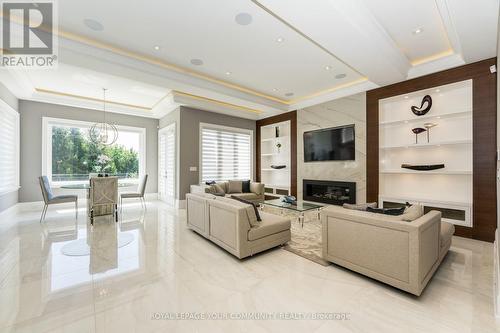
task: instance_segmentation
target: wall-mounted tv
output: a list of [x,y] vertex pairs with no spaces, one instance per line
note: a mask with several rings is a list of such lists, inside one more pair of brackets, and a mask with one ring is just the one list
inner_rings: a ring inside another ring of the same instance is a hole
[[350,125],[304,132],[303,136],[304,148],[304,162],[329,161],[336,161],[355,160],[355,131],[354,124]]

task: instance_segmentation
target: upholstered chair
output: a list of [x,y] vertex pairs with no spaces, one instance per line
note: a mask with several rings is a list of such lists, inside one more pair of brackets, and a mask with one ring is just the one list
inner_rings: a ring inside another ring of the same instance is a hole
[[122,207],[122,203],[124,198],[140,198],[144,208],[146,208],[146,206],[144,198],[146,185],[147,183],[148,176],[146,173],[141,179],[138,188],[138,192],[126,193],[122,193],[120,196],[120,207]]
[[118,200],[118,177],[96,177],[90,179],[90,189],[89,198],[90,202],[89,205],[91,224],[93,224],[93,220],[95,216],[108,215],[112,215],[115,217],[115,221],[118,222],[117,206]]
[[51,189],[47,176],[41,176],[37,178],[39,178],[39,182],[41,189],[44,202],[44,207],[40,219],[40,224],[44,220],[48,209],[48,206],[54,204],[66,203],[75,202],[75,217],[78,218],[78,199],[77,195],[66,195],[54,196]]

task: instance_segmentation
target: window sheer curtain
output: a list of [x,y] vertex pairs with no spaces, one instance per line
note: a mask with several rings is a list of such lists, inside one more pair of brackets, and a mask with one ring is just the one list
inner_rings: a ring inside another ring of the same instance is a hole
[[207,126],[201,126],[201,182],[209,181],[242,180],[247,180],[251,179],[252,167],[252,137],[251,133],[237,131],[224,128],[220,128]]
[[0,103],[0,183],[0,193],[6,193],[17,190],[19,186],[19,114],[14,110],[5,104]]

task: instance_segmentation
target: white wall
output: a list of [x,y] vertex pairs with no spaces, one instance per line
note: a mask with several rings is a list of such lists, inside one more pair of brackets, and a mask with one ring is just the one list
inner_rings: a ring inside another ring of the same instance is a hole
[[[303,194],[302,183],[303,179],[341,181],[345,181],[356,182],[356,198],[358,203],[362,203],[366,202],[366,93],[362,93],[331,101],[318,105],[298,110],[297,119],[297,197],[302,198]],[[355,161],[304,162],[303,145],[303,132],[311,130],[341,126],[350,124],[355,124],[355,142],[356,150]]]

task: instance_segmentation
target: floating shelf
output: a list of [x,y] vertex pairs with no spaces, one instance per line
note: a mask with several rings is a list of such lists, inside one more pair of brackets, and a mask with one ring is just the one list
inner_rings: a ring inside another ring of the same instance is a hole
[[472,171],[470,170],[437,170],[425,171],[401,170],[396,169],[392,170],[380,170],[380,173],[385,174],[409,174],[430,175],[472,175]]
[[442,119],[458,117],[472,116],[472,110],[465,110],[467,111],[449,113],[429,115],[426,115],[418,117],[413,117],[409,119],[398,120],[390,121],[384,121],[380,122],[380,126],[395,125],[405,124],[410,123],[420,122],[431,119]]
[[278,153],[262,153],[261,156],[277,156],[280,154]]
[[278,169],[268,168],[262,168],[261,171],[289,171],[289,168]]
[[402,145],[388,146],[381,146],[380,149],[389,149],[410,148],[422,148],[435,147],[445,145],[453,145],[468,144],[472,144],[472,140],[470,139],[466,139],[468,140],[456,140],[452,141],[434,142],[429,143],[409,144]]

